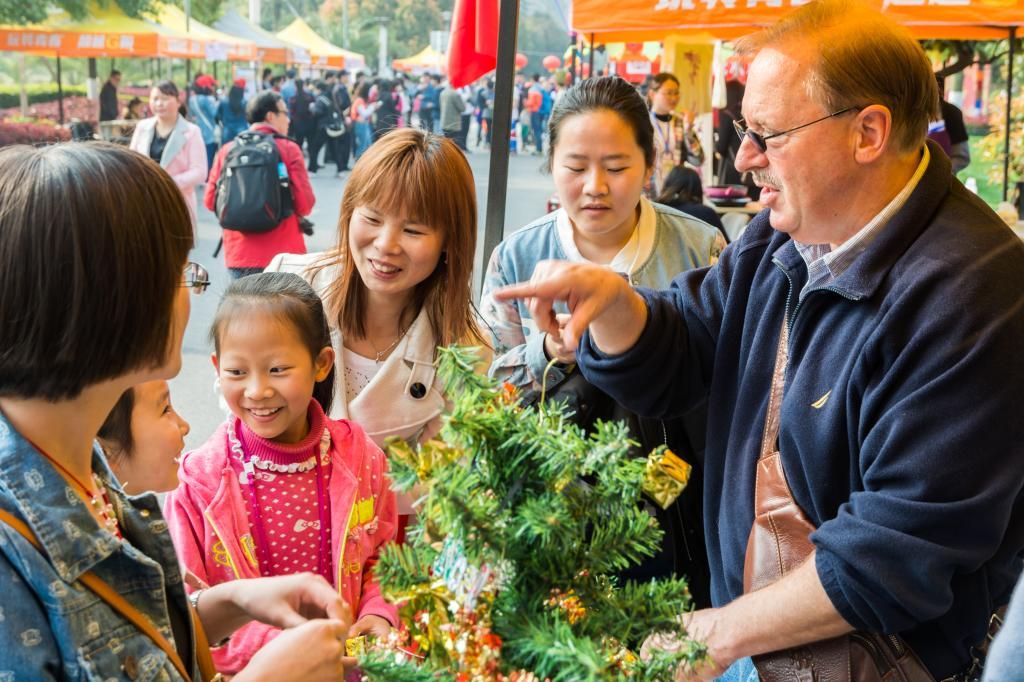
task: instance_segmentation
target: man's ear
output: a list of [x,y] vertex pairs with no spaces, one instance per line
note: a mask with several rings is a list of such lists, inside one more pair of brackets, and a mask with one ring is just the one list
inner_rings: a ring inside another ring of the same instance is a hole
[[892,141],[893,124],[891,111],[883,105],[873,104],[861,110],[857,115],[855,125],[855,145],[854,149],[855,159],[858,163],[867,164],[875,162],[888,148]]

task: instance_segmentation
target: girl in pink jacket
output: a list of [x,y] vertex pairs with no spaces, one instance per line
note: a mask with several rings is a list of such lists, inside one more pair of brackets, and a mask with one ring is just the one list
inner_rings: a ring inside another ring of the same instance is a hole
[[[372,572],[382,545],[394,539],[397,520],[394,494],[390,490],[385,456],[356,423],[326,418],[333,392],[334,353],[323,307],[317,295],[301,277],[287,273],[263,273],[233,281],[220,304],[210,333],[215,347],[212,358],[231,417],[202,447],[183,456],[179,473],[180,485],[168,498],[166,514],[177,549],[192,588],[231,580],[303,572],[317,572],[337,588],[357,618],[348,637],[369,634],[383,638],[398,623],[396,608],[384,600]],[[280,630],[255,622],[237,631],[226,644],[212,650],[219,671],[234,674]]]

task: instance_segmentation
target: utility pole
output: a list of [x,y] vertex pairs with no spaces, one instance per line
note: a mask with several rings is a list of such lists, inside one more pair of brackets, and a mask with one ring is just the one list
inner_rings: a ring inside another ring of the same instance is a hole
[[349,24],[349,0],[342,0],[342,36],[343,48],[348,49],[350,48]]
[[386,18],[381,18],[379,25],[379,72],[381,76],[390,77],[391,73],[390,64],[388,60],[388,30]]

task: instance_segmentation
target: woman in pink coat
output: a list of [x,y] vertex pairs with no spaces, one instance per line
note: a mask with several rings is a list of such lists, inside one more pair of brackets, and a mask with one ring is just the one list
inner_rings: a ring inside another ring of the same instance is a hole
[[150,108],[155,116],[140,121],[136,127],[130,143],[130,148],[153,159],[171,176],[181,191],[188,206],[194,229],[196,221],[196,187],[206,180],[208,169],[206,150],[199,128],[186,120],[180,112],[179,91],[172,81],[161,81],[154,86],[150,94]]

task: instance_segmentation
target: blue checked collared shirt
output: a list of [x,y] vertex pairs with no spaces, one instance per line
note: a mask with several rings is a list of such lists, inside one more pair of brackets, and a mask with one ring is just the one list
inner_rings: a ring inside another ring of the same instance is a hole
[[896,213],[901,209],[918,184],[929,164],[930,153],[925,145],[919,166],[902,190],[870,221],[849,239],[832,252],[829,244],[802,244],[794,240],[794,245],[807,265],[808,279],[800,294],[801,301],[808,292],[828,285],[845,272],[859,255],[864,252]]

